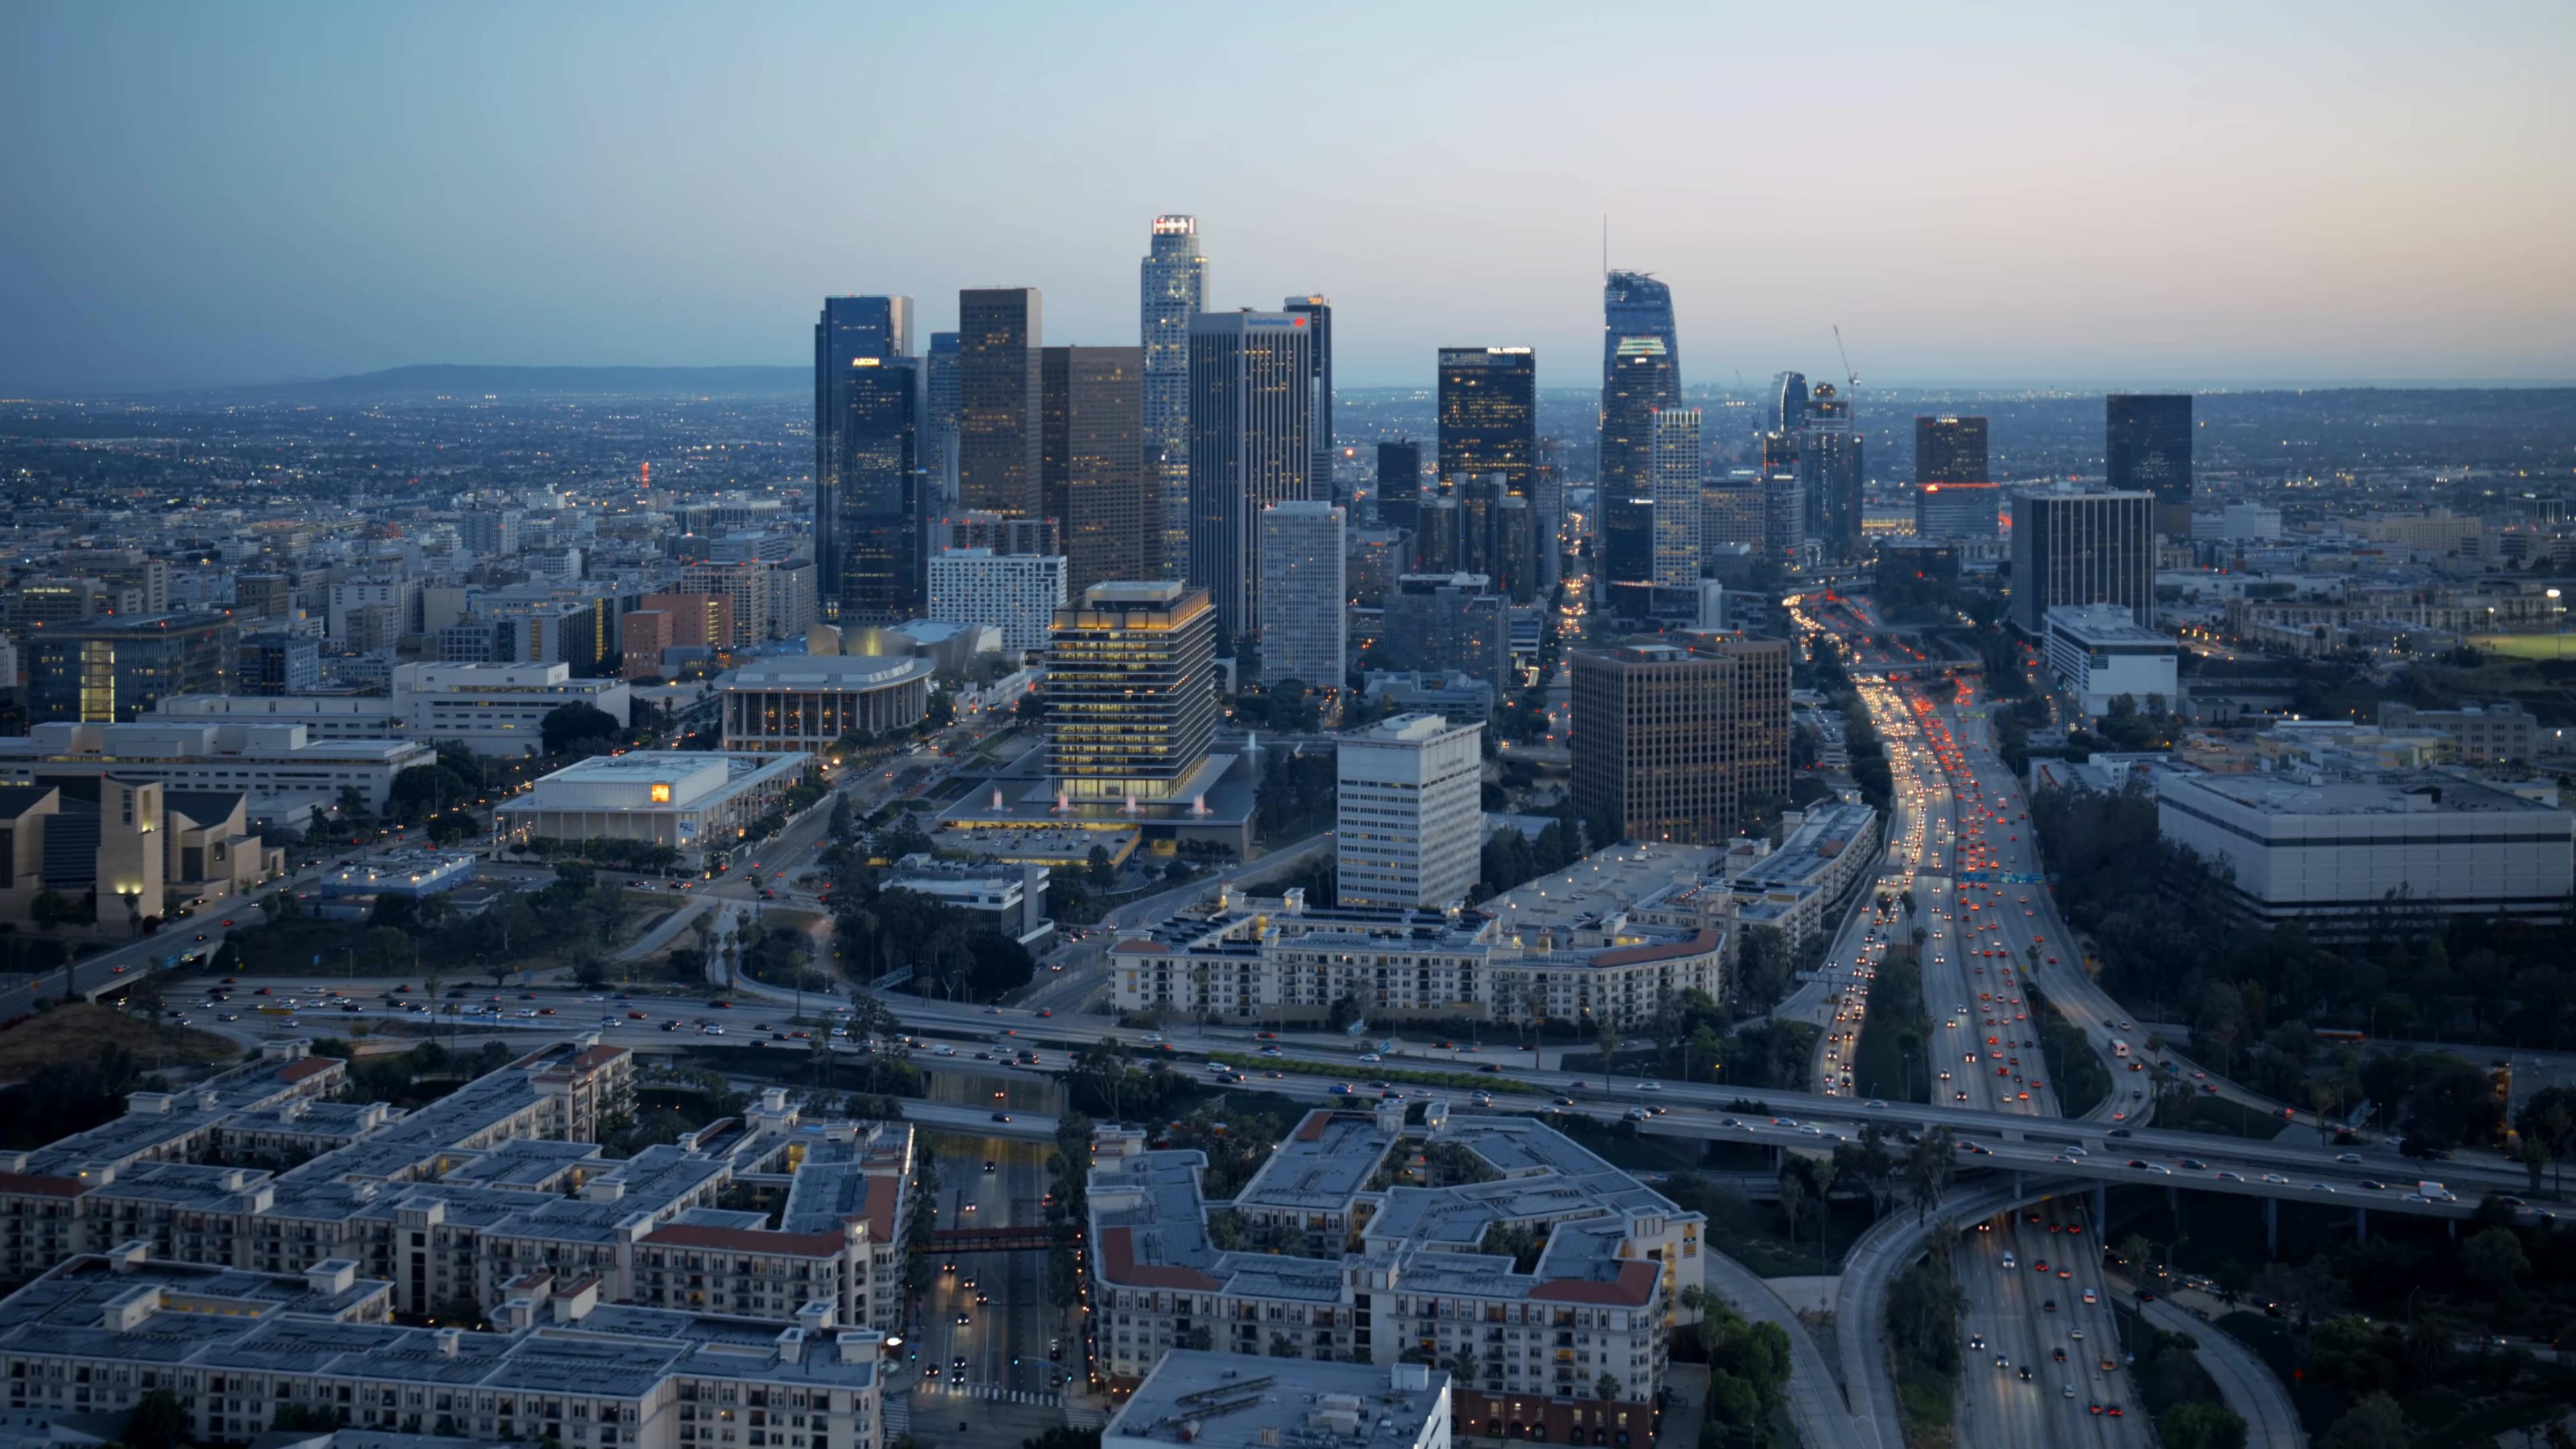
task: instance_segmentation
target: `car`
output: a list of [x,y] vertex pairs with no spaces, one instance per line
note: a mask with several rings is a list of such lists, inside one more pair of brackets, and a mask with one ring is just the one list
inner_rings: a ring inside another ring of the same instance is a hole
[[2364,1161],[2357,1153],[2345,1152],[2337,1155],[2335,1159],[2338,1163],[2358,1165]]
[[1362,1054],[1359,1058],[1360,1062],[1372,1064],[1380,1063],[1383,1059],[1381,1055],[1374,1052]]
[[2031,1381],[2033,1377],[2031,1369],[2025,1364],[2017,1370],[2019,1380],[2026,1382]]
[[967,1326],[970,1322],[970,1317],[968,1313],[961,1312],[955,1315],[955,1323],[960,1326]]
[[2067,1350],[2062,1346],[2052,1349],[2053,1361],[2063,1363],[2067,1361]]
[[2199,1171],[2209,1170],[2204,1162],[2193,1158],[2186,1157],[2178,1160],[2178,1165],[2188,1170]]
[[2076,1391],[2071,1383],[2063,1385],[2062,1394],[2063,1399],[2071,1400],[2076,1397]]
[[1009,1112],[997,1111],[991,1114],[991,1121],[1002,1123],[1008,1123],[1013,1120]]
[[2115,1418],[2122,1417],[2124,1412],[2123,1407],[2120,1403],[2115,1401],[2106,1406],[2107,1416]]
[[2056,1299],[2051,1298],[2043,1300],[2043,1311],[2049,1313],[2055,1313],[2057,1309]]
[[2097,1291],[2089,1287],[2082,1292],[2082,1301],[2088,1305],[2096,1304],[2098,1300]]

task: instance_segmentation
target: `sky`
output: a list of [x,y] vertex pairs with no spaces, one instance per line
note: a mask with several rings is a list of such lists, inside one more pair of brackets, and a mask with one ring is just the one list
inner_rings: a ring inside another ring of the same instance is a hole
[[1041,287],[1047,343],[1135,344],[1138,264],[1155,213],[1198,215],[1215,307],[1274,306],[1290,292],[1332,296],[1342,386],[1429,386],[1439,345],[1534,345],[1544,387],[1598,386],[1603,218],[1612,264],[1654,272],[1674,286],[1686,383],[1839,374],[1833,326],[1866,385],[2226,385],[2267,382],[2576,380],[2576,4],[1703,4],[1002,5],[764,4],[13,3],[0,7],[0,392],[37,395],[318,378],[406,364],[800,365],[825,293],[911,293],[926,331],[951,327],[960,286]]

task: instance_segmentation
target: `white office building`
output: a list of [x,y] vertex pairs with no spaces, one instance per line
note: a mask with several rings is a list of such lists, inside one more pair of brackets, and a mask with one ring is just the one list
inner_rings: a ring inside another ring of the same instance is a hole
[[2052,607],[2045,613],[2045,648],[2051,670],[2085,715],[2096,718],[2108,712],[2114,699],[2125,694],[2143,711],[2153,695],[2172,705],[2178,702],[2178,645],[2173,638],[2141,626],[2128,606],[2115,604]]
[[929,560],[929,615],[936,619],[998,627],[1006,650],[1025,653],[1048,647],[1056,611],[1068,605],[1067,559],[1061,555],[1003,554],[988,548],[944,549]]
[[2317,772],[2220,774],[2167,770],[2155,772],[2161,836],[2197,852],[2221,870],[2248,911],[2266,920],[2319,917],[2359,920],[2374,910],[2484,916],[2509,914],[2553,921],[2563,917],[2576,873],[2576,813],[2444,774],[2392,774],[2371,778],[2334,778]]
[[174,724],[303,725],[310,740],[403,738],[401,721],[390,698],[379,696],[337,695],[290,695],[270,696],[190,694],[166,697],[138,718],[137,723]]
[[1341,905],[1437,909],[1464,899],[1478,877],[1485,822],[1480,798],[1482,724],[1452,725],[1440,715],[1413,714],[1390,718],[1339,742],[1336,821],[1337,895]]
[[1701,413],[1698,409],[1664,408],[1652,414],[1650,489],[1654,504],[1652,543],[1653,579],[1657,587],[1686,589],[1697,586],[1703,553],[1702,502]]
[[384,809],[394,777],[405,769],[435,761],[430,746],[402,739],[311,739],[302,724],[260,724],[141,720],[128,723],[41,722],[24,737],[0,738],[0,784],[34,784],[82,774],[111,774],[126,781],[160,781],[173,791],[237,792],[245,796],[252,821],[301,824],[317,810],[328,813],[345,789],[354,790],[374,812]]
[[1317,689],[1340,689],[1345,683],[1347,630],[1345,511],[1327,501],[1305,500],[1279,503],[1260,513],[1260,654],[1262,683],[1294,679]]
[[542,719],[553,710],[568,703],[590,704],[614,717],[622,727],[630,722],[628,684],[615,678],[573,678],[569,664],[416,663],[397,666],[392,673],[390,700],[408,738],[430,741],[457,740],[477,754],[505,756],[542,753]]

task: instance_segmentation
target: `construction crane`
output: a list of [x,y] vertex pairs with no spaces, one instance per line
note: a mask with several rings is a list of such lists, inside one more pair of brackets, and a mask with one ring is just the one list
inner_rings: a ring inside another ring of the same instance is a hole
[[1848,392],[1856,394],[1858,382],[1857,374],[1851,368],[1846,350],[1837,324],[1832,327],[1837,346],[1837,351],[1845,371]]

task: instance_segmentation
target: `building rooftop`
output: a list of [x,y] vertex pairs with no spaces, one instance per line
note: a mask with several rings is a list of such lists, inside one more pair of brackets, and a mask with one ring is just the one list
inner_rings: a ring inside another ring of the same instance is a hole
[[1450,1375],[1425,1366],[1266,1360],[1231,1354],[1179,1349],[1165,1355],[1103,1431],[1104,1449],[1149,1443],[1188,1443],[1208,1449],[1321,1449],[1362,1444],[1396,1449],[1417,1444],[1434,1421],[1447,1422]]
[[2278,773],[2218,774],[2172,771],[2158,776],[2160,789],[2168,794],[2177,789],[2203,791],[2268,816],[2519,815],[2538,820],[2555,815],[2562,823],[2574,817],[2562,809],[2446,774],[2426,772],[2391,772],[2374,779],[2336,779]]

